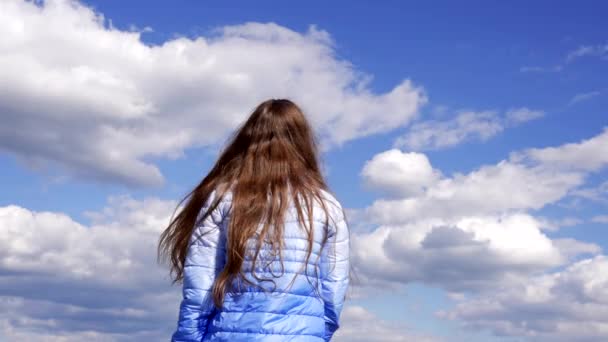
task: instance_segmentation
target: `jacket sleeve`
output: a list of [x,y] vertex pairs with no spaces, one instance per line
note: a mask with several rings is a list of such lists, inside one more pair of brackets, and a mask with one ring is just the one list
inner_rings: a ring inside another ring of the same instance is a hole
[[[182,299],[179,310],[177,329],[172,336],[171,342],[180,342],[201,341],[205,334],[208,322],[215,310],[211,294],[212,286],[217,275],[225,265],[225,230],[222,226],[223,222],[223,215],[220,203],[214,211],[201,222],[197,222],[190,239],[184,269],[184,275],[182,293]],[[207,205],[201,210],[201,214],[207,211]]]
[[324,301],[325,315],[325,341],[330,341],[334,333],[340,326],[340,315],[344,302],[347,289],[349,285],[349,229],[343,215],[340,215],[340,218],[336,220],[335,225],[329,227],[328,234],[328,238],[321,257],[321,264],[322,296]]

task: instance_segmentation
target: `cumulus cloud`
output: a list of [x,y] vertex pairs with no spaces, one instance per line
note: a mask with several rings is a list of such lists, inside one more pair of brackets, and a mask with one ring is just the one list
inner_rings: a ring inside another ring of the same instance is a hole
[[519,161],[526,160],[537,162],[549,166],[553,168],[577,170],[590,172],[598,170],[608,164],[608,132],[608,127],[604,127],[601,133],[591,138],[575,143],[569,143],[555,147],[536,148],[532,148],[519,152],[511,153],[511,159]]
[[576,172],[555,172],[541,166],[532,167],[504,160],[494,165],[485,165],[466,174],[457,173],[450,177],[444,177],[428,188],[424,193],[414,197],[391,199],[382,198],[375,201],[372,205],[365,209],[368,213],[369,219],[382,224],[397,224],[427,217],[449,218],[481,214],[493,214],[512,210],[539,209],[562,198],[572,189],[584,183],[584,175]]
[[[397,198],[380,198],[366,209],[371,220],[381,224],[398,224],[420,218],[432,217],[449,218],[468,215],[500,213],[511,210],[525,210],[542,208],[580,190],[590,172],[595,172],[608,165],[608,158],[605,153],[608,149],[608,127],[600,133],[577,143],[567,143],[556,147],[532,148],[512,152],[508,158],[493,165],[483,165],[467,174],[459,173],[442,177],[416,196]],[[364,174],[367,179],[383,179],[383,168],[369,169]],[[400,159],[399,154],[393,152],[371,158],[370,164],[374,160],[382,160],[385,165],[388,158]],[[410,174],[404,173],[401,178],[404,183],[412,182]],[[399,177],[391,173],[390,184],[399,184]],[[374,184],[382,185],[378,180]]]
[[473,298],[465,298],[452,310],[438,312],[440,316],[450,319],[459,319],[465,326],[480,329],[487,329],[498,335],[524,337],[532,341],[602,341],[608,339],[608,258],[602,254],[597,256],[577,262],[561,271],[529,278],[516,283],[510,283],[506,286],[498,286],[495,290]]
[[355,305],[345,306],[342,316],[343,327],[336,332],[335,339],[338,342],[357,342],[361,341],[380,342],[403,342],[407,341],[428,342],[433,342],[444,341],[438,337],[417,333],[406,327],[401,323],[383,320],[378,317],[368,310],[360,306]]
[[[583,220],[567,216],[562,220],[534,217],[532,212],[564,199],[585,183],[588,173],[597,170],[606,164],[597,155],[603,147],[604,133],[577,143],[539,149],[528,149],[511,154],[511,158],[492,165],[484,165],[466,174],[459,173],[449,176],[442,175],[421,155],[403,153],[397,150],[380,153],[367,162],[362,174],[369,186],[375,185],[381,190],[388,188],[397,189],[400,181],[409,186],[420,172],[413,172],[424,165],[425,174],[441,175],[430,182],[412,183],[418,185],[417,192],[397,191],[395,197],[377,199],[359,214],[376,226],[370,229],[357,231],[354,237],[354,259],[364,283],[399,283],[422,282],[436,285],[452,292],[479,291],[490,288],[498,282],[506,283],[566,265],[582,256],[601,253],[601,248],[595,244],[568,238],[551,238],[546,234],[563,226],[580,224]],[[421,162],[414,167],[407,164],[412,155]],[[382,183],[385,169],[389,174]],[[400,165],[399,169],[388,165]],[[420,183],[428,185],[421,189]]]
[[[160,306],[167,308],[172,307],[179,301],[179,297],[173,296],[169,299],[159,295],[145,299],[149,302],[142,302],[135,308],[106,307],[82,306],[58,302],[7,296],[0,296],[0,304],[4,310],[0,314],[0,341],[11,341],[76,342],[83,341],[108,342],[147,341],[158,341],[167,340],[172,331],[166,327],[175,319],[173,314],[163,313]],[[70,291],[67,285],[65,291]]]
[[13,205],[0,208],[0,304],[5,310],[0,315],[0,339],[12,340],[75,341],[82,340],[109,341],[161,340],[170,334],[175,324],[180,292],[177,287],[171,288],[167,270],[156,264],[156,244],[160,231],[168,222],[176,203],[151,199],[138,201],[125,197],[110,198],[108,207],[98,213],[90,213],[94,222],[86,227],[62,213],[33,211]]
[[366,185],[373,189],[380,190],[390,195],[394,195],[402,197],[419,194],[432,185],[439,179],[441,175],[439,171],[433,169],[426,155],[419,153],[405,153],[397,149],[392,149],[375,155],[371,160],[366,162],[361,172],[361,175]]
[[358,234],[353,238],[354,261],[364,281],[381,279],[390,282],[408,283],[413,282],[422,282],[439,286],[450,291],[475,291],[491,289],[496,283],[512,281],[554,267],[568,263],[572,258],[583,253],[597,254],[600,250],[599,246],[574,240],[552,240],[541,231],[540,222],[530,215],[521,213],[496,216],[471,216],[452,221],[438,219],[420,220],[407,224],[391,226],[387,225],[381,226],[371,232]]
[[4,123],[0,129],[0,148],[19,157],[29,165],[49,165],[62,168],[79,177],[144,186],[161,184],[164,178],[152,161],[159,158],[180,158],[188,148],[218,144],[240,123],[259,101],[272,97],[290,97],[302,105],[327,148],[362,136],[388,131],[408,123],[427,100],[423,90],[406,78],[386,93],[374,94],[369,87],[370,76],[357,70],[353,64],[336,57],[333,41],[327,32],[312,26],[303,34],[273,23],[248,23],[217,28],[210,37],[176,38],[154,46],[144,44],[140,39],[141,32],[113,28],[102,15],[77,2],[65,0],[34,2],[11,0],[0,3],[0,73],[0,112]]
[[544,116],[544,112],[523,107],[508,110],[502,117],[497,111],[461,111],[453,118],[445,121],[431,120],[424,121],[413,124],[404,135],[397,138],[394,143],[394,147],[402,147],[411,150],[429,150],[447,148],[465,142],[474,140],[485,141],[498,134],[503,131],[506,127],[515,126],[524,122],[540,118]]
[[[578,225],[588,219],[566,216],[560,219],[533,215],[536,211],[570,196],[590,195],[591,190],[582,188],[590,173],[597,172],[608,165],[605,155],[607,128],[600,134],[578,142],[542,148],[531,148],[511,153],[509,158],[492,165],[483,165],[468,173],[448,176],[435,169],[423,155],[391,150],[376,155],[367,162],[362,175],[367,184],[380,190],[399,189],[400,177],[406,186],[404,190],[393,192],[394,198],[379,198],[358,214],[376,225],[370,229],[358,231],[353,234],[353,263],[364,287],[394,286],[398,284],[421,283],[442,288],[456,302],[455,307],[437,312],[440,318],[455,320],[468,329],[489,331],[498,336],[510,336],[532,341],[602,341],[608,338],[608,303],[604,299],[608,290],[608,262],[598,244],[565,237],[554,238],[549,234],[564,226]],[[417,174],[440,175],[431,181],[416,183],[416,192],[408,191]],[[596,215],[590,221],[601,223],[605,221],[605,216]],[[592,191],[598,197],[603,183]],[[386,169],[388,175],[383,182],[383,173]]]

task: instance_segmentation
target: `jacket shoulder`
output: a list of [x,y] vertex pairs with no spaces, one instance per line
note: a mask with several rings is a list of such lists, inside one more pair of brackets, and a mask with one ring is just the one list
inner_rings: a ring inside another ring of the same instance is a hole
[[[232,193],[228,189],[219,200],[216,207],[209,214],[214,222],[218,223],[223,221],[225,217],[229,214],[230,207],[232,202]],[[200,221],[203,217],[203,216],[217,200],[220,193],[218,189],[213,189],[209,195],[198,214],[197,221]]]
[[331,219],[337,222],[338,221],[345,219],[343,207],[340,201],[336,197],[336,196],[329,191],[325,190],[326,189],[321,189],[321,193],[327,209],[328,213],[331,217]]

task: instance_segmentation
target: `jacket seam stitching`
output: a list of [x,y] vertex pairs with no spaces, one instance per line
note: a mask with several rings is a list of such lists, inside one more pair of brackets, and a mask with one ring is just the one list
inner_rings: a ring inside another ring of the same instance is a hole
[[[249,313],[266,313],[284,316],[288,316],[292,315],[303,316],[313,317],[315,318],[324,319],[324,317],[317,315],[308,314],[294,313],[284,313],[265,311],[261,311],[255,310],[257,311],[246,312]],[[222,310],[221,313],[245,313],[241,311],[230,311]]]
[[262,332],[243,331],[237,330],[226,330],[214,329],[209,331],[209,333],[217,333],[217,332],[230,334],[231,333],[247,334],[252,335],[277,335],[298,336],[310,336],[317,337],[322,339],[323,337],[315,334],[297,333],[284,333]]

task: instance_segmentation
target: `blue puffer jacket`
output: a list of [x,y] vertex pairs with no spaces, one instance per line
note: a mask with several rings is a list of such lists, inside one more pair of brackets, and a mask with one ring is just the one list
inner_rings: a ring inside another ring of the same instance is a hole
[[[303,271],[307,246],[306,234],[298,223],[295,208],[291,205],[285,218],[283,261],[284,274],[278,260],[266,267],[268,259],[264,259],[265,250],[263,245],[256,266],[256,275],[266,278],[283,274],[275,280],[276,288],[274,292],[262,292],[259,287],[245,286],[239,293],[227,292],[222,309],[216,309],[211,298],[211,290],[214,279],[223,268],[225,261],[226,230],[230,216],[231,192],[226,194],[216,209],[202,222],[198,223],[192,235],[184,269],[183,298],[180,307],[177,329],[172,336],[172,342],[187,341],[329,341],[340,325],[339,319],[349,281],[349,231],[340,203],[329,193],[323,190],[326,206],[330,214],[329,226],[325,226],[325,215],[318,202],[313,209],[314,225],[314,244],[307,268],[308,278]],[[251,272],[252,260],[247,258],[243,266],[247,278],[258,284]],[[273,283],[262,282],[260,285],[269,290],[273,289]],[[215,195],[214,191],[201,213],[205,212]],[[324,231],[328,234],[327,243],[322,247]]]

